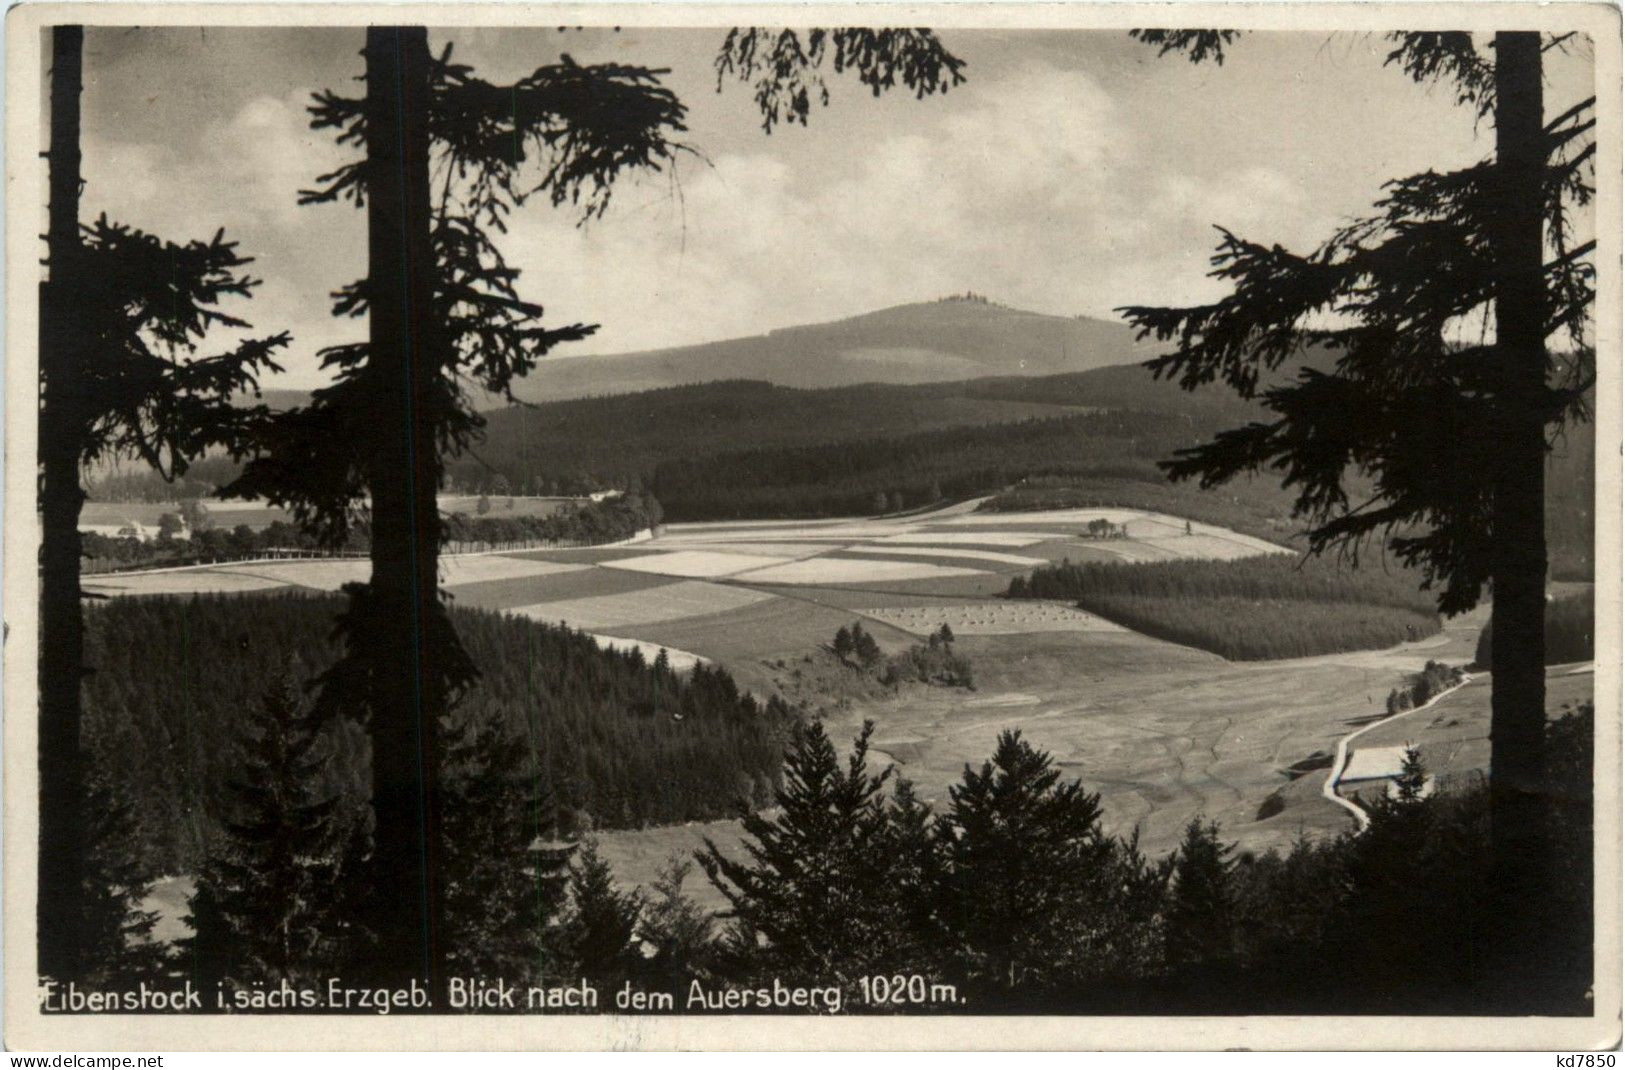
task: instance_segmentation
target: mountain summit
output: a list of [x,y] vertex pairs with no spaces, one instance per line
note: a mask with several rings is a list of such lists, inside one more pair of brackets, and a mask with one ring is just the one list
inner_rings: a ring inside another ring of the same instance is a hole
[[951,381],[993,376],[1037,376],[1080,371],[1143,360],[1155,354],[1151,347],[1136,343],[1128,326],[1086,317],[1069,318],[1018,310],[970,295],[892,307],[836,321],[775,330],[764,335],[651,351],[546,359],[514,389],[519,398],[536,402],[625,393],[718,380],[749,379],[802,388],[843,386],[869,382],[903,384]]

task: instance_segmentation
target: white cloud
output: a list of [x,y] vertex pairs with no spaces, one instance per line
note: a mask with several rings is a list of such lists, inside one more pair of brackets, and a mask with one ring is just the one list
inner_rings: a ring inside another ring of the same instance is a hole
[[[365,271],[364,215],[349,206],[299,207],[296,194],[346,157],[327,132],[309,131],[305,105],[308,95],[302,91],[280,98],[264,96],[251,99],[233,114],[205,126],[182,148],[107,139],[87,141],[84,157],[85,190],[81,215],[90,219],[101,213],[175,242],[210,238],[219,228],[255,261],[244,270],[263,281],[249,302],[234,299],[222,310],[249,320],[260,335],[289,329],[295,338],[287,359],[294,382],[313,383],[316,349],[365,334],[364,321],[335,321],[328,314],[327,293]],[[224,332],[205,346],[211,353],[227,346],[234,335]]]
[[[571,213],[538,202],[517,212],[503,244],[512,263],[523,269],[522,291],[545,305],[551,322],[600,322],[600,336],[560,351],[560,355],[651,348],[750,334],[973,289],[1019,307],[1107,316],[1117,303],[1193,300],[1202,293],[1214,222],[1275,239],[1282,222],[1312,218],[1307,194],[1283,173],[1258,166],[1235,173],[1157,170],[1146,158],[1148,131],[1134,127],[1090,74],[1031,63],[956,91],[954,109],[906,108],[917,123],[867,122],[839,142],[841,155],[806,163],[781,139],[745,140],[707,164],[685,159],[677,180],[665,174],[623,182],[606,218],[578,228]],[[290,328],[298,339],[290,382],[313,383],[317,347],[361,336],[364,323],[331,319],[326,294],[364,270],[364,214],[345,206],[297,207],[295,194],[346,157],[327,132],[309,131],[303,91],[255,98],[202,130],[185,150],[113,141],[87,151],[87,205],[169,237],[204,237],[221,225],[258,259],[253,270],[267,280],[245,313],[262,329]]]
[[1108,96],[1090,76],[1033,65],[966,90],[969,104],[941,119],[847,146],[851,156],[822,181],[794,173],[765,140],[760,152],[723,155],[708,169],[685,169],[680,203],[653,183],[622,194],[607,218],[583,231],[554,214],[531,214],[515,225],[510,258],[527,269],[527,284],[559,316],[601,321],[604,332],[577,352],[650,348],[746,334],[974,288],[1018,306],[1057,312],[1108,315],[1115,304],[1179,299],[1200,291],[1214,222],[1265,233],[1304,214],[1308,195],[1279,172],[1259,167],[1236,174],[1165,174],[1146,181],[1139,140],[1148,134],[1123,127]]

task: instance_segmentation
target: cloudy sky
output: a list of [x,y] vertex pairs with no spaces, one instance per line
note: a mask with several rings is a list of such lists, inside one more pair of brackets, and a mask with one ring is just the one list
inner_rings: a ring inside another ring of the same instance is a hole
[[[581,228],[570,213],[537,204],[522,211],[504,245],[526,295],[544,304],[552,322],[599,322],[600,334],[570,350],[577,355],[643,349],[758,333],[971,289],[1032,311],[1109,317],[1116,304],[1200,301],[1216,293],[1204,276],[1217,224],[1257,239],[1306,248],[1370,205],[1385,178],[1460,165],[1489,154],[1489,136],[1444,88],[1422,89],[1383,63],[1384,41],[1359,34],[1250,34],[1219,68],[1165,57],[1117,32],[944,30],[944,44],[967,62],[965,85],[919,102],[903,91],[877,100],[855,82],[831,76],[832,103],[801,126],[762,132],[747,85],[716,86],[711,63],[722,34],[713,30],[560,31],[504,28],[431,32],[431,48],[452,41],[458,57],[491,81],[510,82],[567,52],[582,63],[613,59],[671,68],[665,81],[689,107],[688,142],[700,153],[671,172],[622,182],[606,217]],[[222,225],[253,256],[264,284],[244,311],[263,330],[291,329],[297,341],[283,385],[314,385],[318,347],[364,335],[364,325],[330,318],[326,294],[364,270],[364,214],[350,206],[297,207],[296,192],[347,155],[324,133],[309,131],[305,106],[317,88],[359,93],[361,29],[90,29],[87,34],[84,109],[84,214],[102,213],[175,239],[207,236]],[[1550,112],[1591,92],[1588,54],[1550,64]]]

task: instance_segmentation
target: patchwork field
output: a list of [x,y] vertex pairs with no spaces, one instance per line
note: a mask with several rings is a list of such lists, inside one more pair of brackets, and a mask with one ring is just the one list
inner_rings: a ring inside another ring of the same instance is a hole
[[678,581],[622,593],[538,603],[517,608],[515,612],[540,621],[565,623],[571,627],[588,631],[726,612],[739,609],[773,596],[750,588],[731,587],[700,581]]
[[[1246,849],[1285,845],[1298,835],[1342,831],[1349,816],[1320,797],[1315,776],[1290,777],[1289,767],[1336,745],[1336,740],[1381,711],[1390,688],[1429,659],[1469,662],[1482,616],[1470,615],[1424,641],[1387,650],[1242,664],[1143,636],[1062,603],[998,599],[1010,579],[1043,562],[1125,559],[1222,558],[1288,550],[1229,531],[1170,517],[1119,509],[1077,509],[1015,514],[979,514],[969,504],[922,515],[858,520],[670,525],[661,537],[630,547],[472,555],[445,559],[443,581],[458,602],[570,623],[609,646],[638,648],[652,659],[663,649],[678,670],[704,660],[721,664],[758,694],[780,687],[843,625],[861,619],[885,650],[899,650],[946,623],[956,635],[956,650],[974,665],[978,690],[913,687],[884,698],[861,696],[838,706],[836,729],[849,737],[865,717],[877,721],[876,760],[893,762],[940,806],[967,762],[982,762],[1002,730],[1019,729],[1102,796],[1108,824],[1117,833],[1140,827],[1146,849],[1166,852],[1193,815],[1213,817]],[[272,584],[328,589],[366,574],[362,561],[289,561],[257,566],[192,569],[86,581],[107,595],[259,588]],[[706,834],[725,844],[737,840],[736,823],[602,833],[602,848],[624,878],[647,882],[667,855],[693,849]],[[1099,518],[1128,526],[1127,538],[1090,539],[1086,524]],[[1284,801],[1279,811],[1260,819],[1259,806],[1274,793]]]
[[1123,631],[1121,627],[1065,604],[1040,602],[983,602],[934,606],[892,607],[868,609],[865,615],[890,624],[916,635],[927,635],[947,625],[955,636],[1021,634],[1045,632],[1090,631]]

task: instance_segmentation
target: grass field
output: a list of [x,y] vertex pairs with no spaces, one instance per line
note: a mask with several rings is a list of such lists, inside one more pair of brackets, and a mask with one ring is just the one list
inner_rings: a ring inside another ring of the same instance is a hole
[[740,609],[773,596],[749,588],[725,586],[701,581],[683,580],[626,592],[544,602],[520,607],[514,611],[530,618],[550,622],[563,622],[571,627],[588,631],[719,613]]
[[710,550],[679,549],[673,552],[651,553],[642,556],[618,559],[604,563],[606,567],[664,575],[697,578],[725,577],[761,568],[785,564],[787,559],[756,554],[722,552]]
[[[1492,677],[1485,672],[1424,710],[1401,716],[1359,737],[1359,748],[1415,746],[1420,750],[1425,768],[1431,773],[1449,777],[1487,768],[1489,756],[1490,697]],[[1589,665],[1562,665],[1547,669],[1547,710],[1549,718],[1561,717],[1565,710],[1594,699],[1594,676]]]

